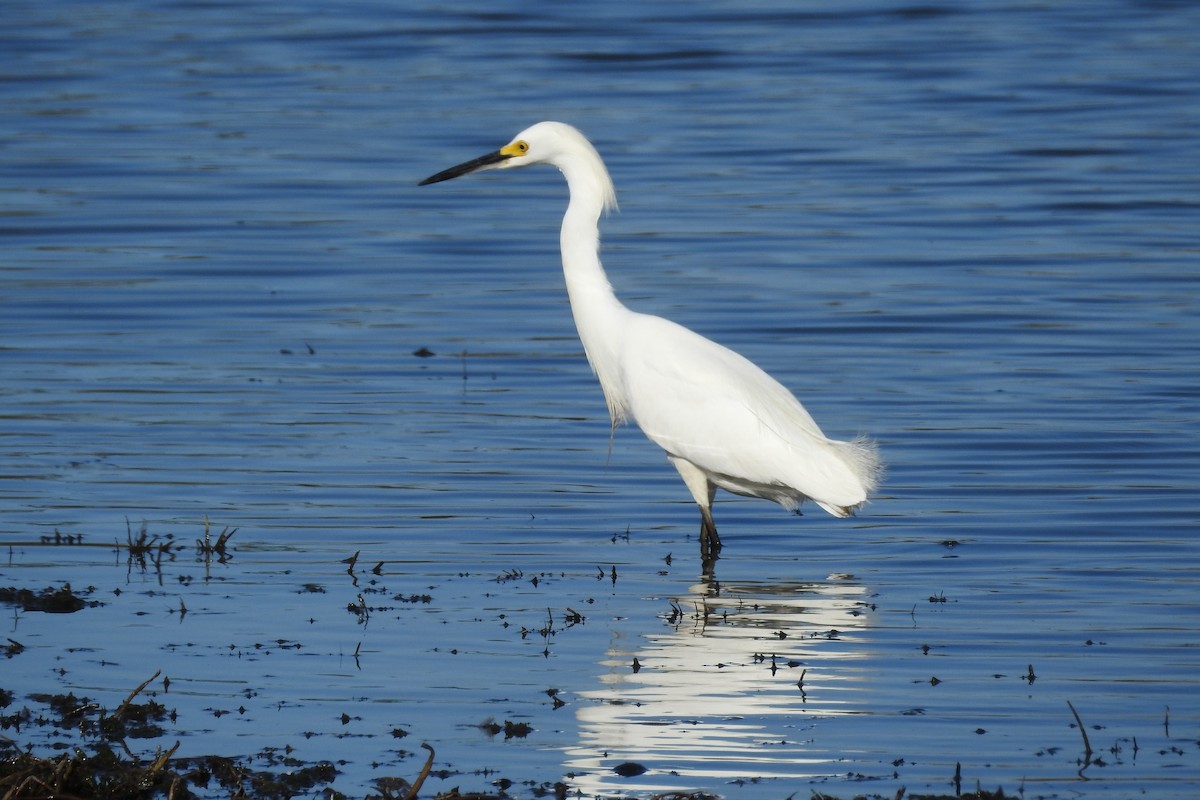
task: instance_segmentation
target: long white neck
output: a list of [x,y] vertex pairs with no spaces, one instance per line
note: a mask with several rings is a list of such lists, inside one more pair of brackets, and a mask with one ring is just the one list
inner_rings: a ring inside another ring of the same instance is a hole
[[601,383],[614,427],[628,417],[628,410],[619,363],[621,340],[630,311],[617,299],[600,262],[598,220],[605,207],[616,204],[607,172],[597,156],[594,162],[576,162],[558,165],[568,183],[570,201],[562,222],[560,240],[563,268],[569,300],[579,335],[589,362]]

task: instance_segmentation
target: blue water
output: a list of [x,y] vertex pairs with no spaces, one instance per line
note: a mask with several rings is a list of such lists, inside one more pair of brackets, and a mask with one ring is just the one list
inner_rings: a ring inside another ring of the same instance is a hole
[[[953,790],[952,778],[1029,797],[1192,798],[1200,791],[1200,161],[1200,9],[1189,3],[666,3],[512,6],[465,2],[6,3],[0,33],[0,502],[1,586],[87,586],[104,605],[67,616],[14,612],[6,635],[28,648],[0,667],[0,685],[32,708],[31,691],[73,691],[113,707],[158,668],[172,680],[160,699],[179,711],[178,729],[139,752],[182,741],[180,755],[247,754],[291,746],[298,760],[339,760],[339,790],[356,795],[382,774],[414,778],[431,743],[439,772],[425,790],[493,790],[492,780],[564,782],[588,796],[704,789],[733,799]],[[671,317],[749,356],[794,390],[831,436],[874,435],[890,466],[881,494],[853,521],[725,496],[715,509],[726,547],[712,584],[699,580],[696,510],[674,471],[636,429],[610,434],[604,402],[576,338],[558,267],[557,228],[566,193],[553,169],[510,172],[417,189],[419,178],[502,145],[528,124],[548,117],[580,126],[608,160],[622,208],[604,222],[605,266],[628,306]],[[130,525],[187,545],[156,571],[113,550]],[[232,562],[204,565],[191,549],[209,519],[213,532],[236,527]],[[526,738],[489,737],[477,726],[488,718],[532,725]],[[1072,702],[1101,761],[1086,766]],[[632,779],[611,770],[626,760],[650,770]]]

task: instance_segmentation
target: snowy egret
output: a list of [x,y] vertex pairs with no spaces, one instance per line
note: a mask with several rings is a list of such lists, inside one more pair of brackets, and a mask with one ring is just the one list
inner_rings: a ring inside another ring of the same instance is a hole
[[438,173],[419,183],[427,185],[486,170],[549,164],[559,169],[568,183],[569,201],[561,226],[561,257],[571,309],[586,356],[602,387],[613,428],[632,418],[649,439],[664,449],[701,511],[701,558],[709,567],[722,546],[710,510],[716,489],[771,500],[794,512],[809,498],[835,517],[848,517],[868,499],[882,471],[875,444],[862,436],[850,442],[828,439],[793,394],[748,359],[674,322],[628,309],[617,299],[600,261],[598,223],[601,213],[616,206],[615,190],[606,167],[592,144],[577,129],[559,122],[540,122],[526,129],[500,149]]

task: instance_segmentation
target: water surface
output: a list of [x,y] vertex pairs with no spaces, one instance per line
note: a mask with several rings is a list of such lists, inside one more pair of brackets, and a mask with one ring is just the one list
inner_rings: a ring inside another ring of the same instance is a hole
[[[8,4],[0,49],[0,172],[0,535],[0,586],[71,585],[104,604],[69,616],[14,612],[7,636],[25,644],[0,683],[25,704],[31,691],[74,691],[112,706],[161,668],[186,754],[251,754],[289,747],[304,761],[337,760],[340,791],[361,795],[374,776],[417,774],[427,741],[437,750],[438,789],[490,789],[494,780],[564,782],[588,796],[703,789],[730,797],[950,791],[957,764],[964,783],[1040,797],[1193,797],[1200,785],[1200,617],[1197,185],[1198,12],[1188,4],[983,2],[960,5],[718,3],[506,9],[475,3],[239,5],[176,2]],[[712,583],[699,579],[695,510],[675,473],[635,429],[610,434],[602,397],[581,356],[558,270],[557,227],[566,192],[553,170],[530,170],[417,189],[416,180],[495,147],[544,117],[575,123],[597,143],[617,183],[622,212],[605,220],[605,261],[620,296],[635,309],[666,315],[746,354],[795,390],[831,436],[874,435],[890,463],[881,496],[850,522],[726,496],[715,509],[726,547]],[[159,568],[144,568],[110,546],[143,528],[187,545]],[[237,530],[232,562],[204,564],[192,547],[205,522]],[[1099,759],[1086,767],[1068,701],[1079,711]],[[527,737],[488,736],[484,720],[531,724]],[[612,772],[627,760],[649,769],[633,779]]]

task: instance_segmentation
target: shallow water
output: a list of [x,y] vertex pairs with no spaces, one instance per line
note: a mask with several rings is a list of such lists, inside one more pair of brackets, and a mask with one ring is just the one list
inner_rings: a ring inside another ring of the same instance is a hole
[[[0,586],[71,585],[104,604],[70,615],[13,613],[8,636],[27,646],[0,674],[19,700],[34,691],[73,691],[113,706],[157,669],[167,676],[185,753],[243,754],[291,746],[300,760],[340,759],[339,789],[355,795],[382,773],[415,777],[429,741],[446,776],[426,788],[489,788],[494,779],[562,781],[592,796],[702,788],[730,797],[950,791],[957,763],[964,783],[1046,797],[1194,797],[1200,784],[1200,560],[1197,207],[1198,11],[1187,4],[791,5],[666,4],[502,11],[482,4],[74,3],[8,4],[0,54],[0,170],[0,542],[8,545]],[[629,306],[672,317],[746,354],[795,390],[830,435],[873,434],[890,464],[881,496],[850,522],[726,496],[715,509],[726,547],[712,584],[699,580],[695,509],[674,472],[636,430],[618,430],[610,454],[605,406],[575,336],[555,252],[565,190],[554,171],[529,170],[417,189],[417,179],[495,147],[541,117],[574,122],[596,142],[615,178],[623,211],[604,222],[606,266]],[[126,563],[126,523],[187,544],[159,570]],[[205,521],[237,530],[233,561],[206,565],[192,551]],[[1100,761],[1079,772],[1083,744],[1066,701],[1080,712]],[[530,723],[528,737],[487,736],[484,719]],[[626,760],[649,768],[632,779],[611,770]]]

